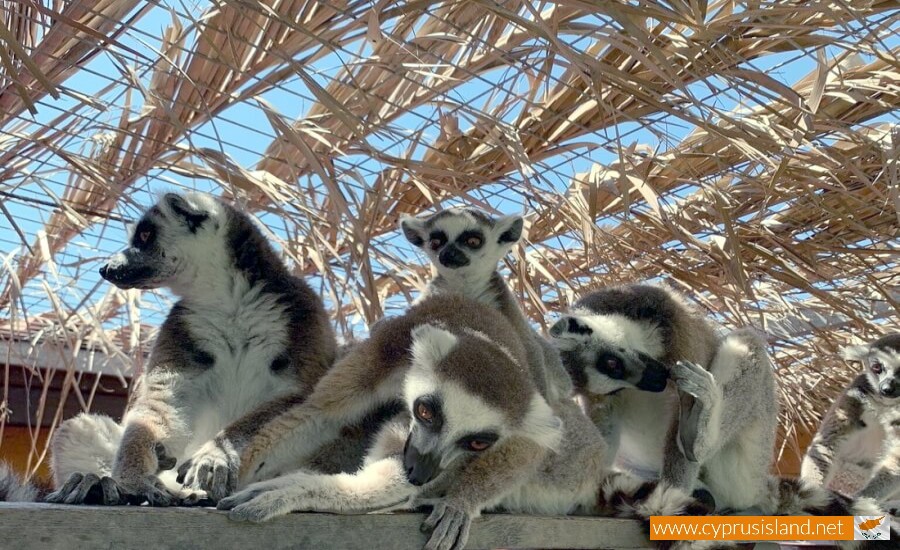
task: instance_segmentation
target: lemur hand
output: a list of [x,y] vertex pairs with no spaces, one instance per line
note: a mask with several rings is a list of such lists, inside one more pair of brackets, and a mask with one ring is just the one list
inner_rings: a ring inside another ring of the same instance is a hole
[[236,490],[240,461],[240,456],[227,439],[218,437],[203,445],[193,456],[179,467],[177,481],[188,488],[205,491],[210,500],[214,503],[232,494]]
[[462,503],[442,499],[435,504],[432,512],[422,525],[423,532],[431,531],[431,535],[425,546],[425,550],[462,550],[466,545],[469,535],[471,524],[477,514]]

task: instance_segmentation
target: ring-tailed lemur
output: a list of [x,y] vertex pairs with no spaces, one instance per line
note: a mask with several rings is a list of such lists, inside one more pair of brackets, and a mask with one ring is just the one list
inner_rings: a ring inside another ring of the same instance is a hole
[[571,399],[550,404],[539,391],[528,367],[521,334],[495,309],[461,296],[447,293],[429,296],[410,308],[403,316],[385,319],[373,327],[370,339],[357,345],[326,374],[306,401],[261,430],[243,457],[242,469],[255,468],[257,456],[273,456],[259,451],[272,448],[287,432],[294,431],[290,440],[308,442],[306,450],[295,445],[290,451],[303,454],[328,438],[336,437],[339,428],[383,403],[400,400],[406,410],[380,432],[360,471],[354,474],[322,475],[302,471],[256,483],[218,503],[235,520],[261,521],[296,510],[360,513],[391,508],[413,509],[425,504],[434,508],[423,527],[431,531],[428,549],[451,549],[465,546],[471,520],[487,509],[540,514],[585,514],[624,509],[645,519],[654,514],[698,513],[694,500],[679,491],[660,492],[656,501],[634,502],[628,495],[650,492],[641,481],[624,474],[609,475],[603,455],[608,448],[596,428]]
[[810,445],[802,464],[801,478],[817,485],[831,486],[844,492],[877,499],[882,502],[900,500],[900,333],[893,333],[866,345],[851,346],[844,351],[845,358],[862,364],[863,372],[853,380],[829,411]]
[[581,298],[550,330],[577,389],[590,403],[590,413],[622,464],[641,473],[658,476],[663,485],[670,485],[689,492],[704,488],[710,492],[718,509],[754,510],[763,514],[830,513],[842,510],[848,515],[867,515],[880,510],[871,499],[852,500],[790,480],[780,480],[771,475],[777,422],[777,404],[774,375],[763,340],[752,330],[740,329],[719,339],[706,319],[691,309],[681,297],[667,288],[636,284],[597,290]]
[[498,264],[521,238],[524,221],[522,217],[513,215],[496,218],[475,208],[450,208],[422,218],[403,216],[400,221],[400,229],[409,242],[424,251],[437,272],[420,298],[447,292],[459,293],[500,310],[525,342],[529,365],[532,369],[540,391],[551,401],[571,397],[572,383],[560,361],[559,355],[552,345],[532,328],[506,282],[497,270]]
[[[250,218],[233,207],[206,195],[169,193],[145,213],[135,228],[128,247],[99,270],[102,277],[122,289],[170,287],[180,298],[162,324],[145,371],[136,381],[121,426],[101,415],[82,414],[61,424],[51,443],[52,468],[57,491],[46,500],[64,503],[96,501],[106,504],[147,501],[152,505],[169,505],[203,493],[182,490],[171,469],[178,466],[188,488],[206,491],[213,501],[231,492],[237,477],[229,449],[222,449],[214,438],[226,426],[233,440],[248,439],[262,418],[271,417],[302,399],[332,364],[337,343],[322,301],[302,279],[292,276]],[[203,446],[213,449],[215,460],[184,462]]]

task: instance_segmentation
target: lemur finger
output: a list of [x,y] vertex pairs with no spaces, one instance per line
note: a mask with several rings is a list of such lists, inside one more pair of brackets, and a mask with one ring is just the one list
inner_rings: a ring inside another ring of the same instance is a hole
[[443,502],[435,504],[431,513],[423,522],[421,526],[421,531],[424,532],[432,531],[442,518],[446,510],[447,505]]
[[83,478],[82,474],[76,472],[70,475],[61,488],[45,497],[45,501],[51,503],[62,503],[71,492],[76,488]]
[[122,503],[122,499],[119,493],[118,487],[113,478],[105,475],[100,481],[99,485],[102,493],[102,505],[117,505]]
[[246,489],[221,500],[217,504],[217,509],[222,510],[230,510],[238,506],[251,500],[264,491],[260,489],[255,489],[251,486]]
[[285,514],[291,511],[286,498],[281,492],[270,491],[261,494],[252,500],[243,504],[237,506],[229,512],[229,519],[237,521],[246,521],[257,523],[266,521],[276,516]]
[[210,462],[204,461],[197,470],[196,477],[192,485],[206,490],[210,485],[210,477],[212,473],[212,466]]
[[149,505],[153,507],[167,507],[172,506],[175,502],[175,498],[168,491],[154,487],[150,487],[146,492],[146,498]]
[[90,490],[95,484],[99,483],[99,476],[89,473],[84,475],[78,484],[68,495],[63,502],[67,504],[83,504]]
[[216,501],[228,495],[229,491],[229,477],[230,472],[228,466],[216,466],[213,471],[213,478],[208,492],[211,498]]
[[158,470],[162,471],[173,469],[178,460],[173,456],[169,455],[165,447],[161,442],[157,442],[154,449],[158,460]]
[[183,485],[187,485],[185,481],[192,468],[193,461],[192,459],[188,459],[178,467],[176,481]]

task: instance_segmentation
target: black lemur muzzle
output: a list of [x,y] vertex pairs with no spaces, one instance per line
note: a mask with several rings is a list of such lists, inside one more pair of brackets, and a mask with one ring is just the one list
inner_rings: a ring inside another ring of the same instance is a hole
[[421,454],[415,446],[411,444],[408,437],[405,445],[403,463],[406,476],[410,483],[416,486],[421,486],[427,483],[436,477],[441,472],[440,463],[440,456],[435,453],[431,453]]

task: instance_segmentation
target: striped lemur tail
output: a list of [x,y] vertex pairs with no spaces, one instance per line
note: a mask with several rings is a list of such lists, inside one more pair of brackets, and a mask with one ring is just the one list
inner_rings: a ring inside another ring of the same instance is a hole
[[38,486],[21,478],[9,465],[4,462],[0,462],[0,502],[37,502],[46,494],[47,488]]
[[[852,516],[862,516],[891,517],[877,501],[871,498],[859,497],[849,497],[829,489],[813,485],[802,480],[782,478],[777,480],[778,507],[776,511],[777,515]],[[883,541],[840,541],[840,547],[846,550],[873,548],[884,548]],[[892,524],[890,539],[900,541],[900,532]]]

